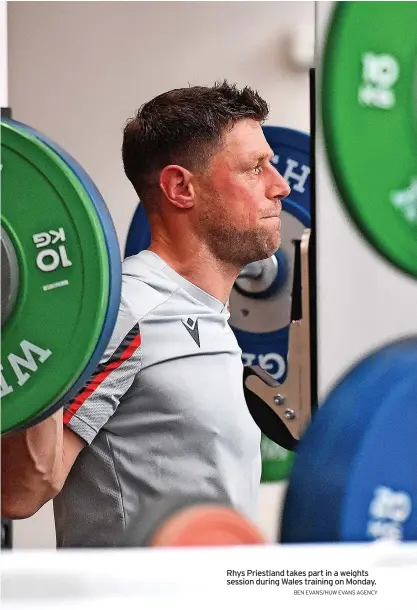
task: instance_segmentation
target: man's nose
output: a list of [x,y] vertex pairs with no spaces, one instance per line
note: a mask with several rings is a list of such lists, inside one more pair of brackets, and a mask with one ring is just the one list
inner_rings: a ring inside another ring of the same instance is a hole
[[291,192],[291,189],[288,183],[278,171],[272,165],[273,173],[268,194],[269,198],[275,198],[277,197],[281,199],[288,197]]

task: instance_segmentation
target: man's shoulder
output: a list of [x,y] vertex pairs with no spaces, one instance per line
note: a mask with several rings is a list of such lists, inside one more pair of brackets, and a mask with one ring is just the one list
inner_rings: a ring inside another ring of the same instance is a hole
[[178,291],[178,284],[164,273],[164,269],[165,263],[151,252],[147,251],[143,251],[124,260],[123,265],[122,292],[122,300],[129,304],[132,313],[138,321],[142,320],[171,298],[173,294]]

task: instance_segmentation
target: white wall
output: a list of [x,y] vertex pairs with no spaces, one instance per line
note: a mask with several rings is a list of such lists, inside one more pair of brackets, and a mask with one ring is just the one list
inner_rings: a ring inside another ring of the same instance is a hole
[[[8,4],[9,66],[9,101],[15,118],[35,127],[57,142],[76,158],[92,177],[102,193],[113,216],[122,249],[124,245],[129,224],[136,205],[136,197],[123,172],[120,155],[122,128],[125,121],[144,102],[163,91],[192,84],[208,85],[225,78],[241,85],[250,84],[270,103],[270,123],[309,131],[309,95],[308,72],[295,70],[288,58],[288,40],[295,28],[302,26],[311,37],[314,25],[314,2],[268,2],[254,1],[249,2],[12,2]],[[34,518],[14,524],[15,547],[54,546],[51,507],[47,504]],[[262,485],[259,524],[271,540],[274,536],[277,510],[283,490],[281,485]]]
[[0,0],[0,101],[1,107],[7,107],[8,101],[8,81],[7,42],[7,4],[5,0]]
[[15,117],[43,131],[65,148],[79,161],[97,183],[114,217],[120,240],[123,244],[136,200],[133,190],[124,176],[120,156],[122,126],[143,102],[166,90],[191,84],[211,84],[217,79],[227,78],[240,84],[251,84],[267,99],[271,107],[271,123],[309,130],[308,79],[306,72],[293,72],[286,59],[285,42],[296,24],[304,23],[313,28],[314,6],[312,2],[255,2],[9,2],[9,51],[10,103]]

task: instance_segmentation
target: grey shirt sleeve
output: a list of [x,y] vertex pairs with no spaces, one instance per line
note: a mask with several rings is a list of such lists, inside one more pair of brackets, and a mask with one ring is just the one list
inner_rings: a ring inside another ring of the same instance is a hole
[[64,424],[87,442],[91,444],[97,434],[115,412],[123,395],[127,392],[141,368],[142,358],[141,338],[139,324],[133,315],[127,303],[122,297],[117,320],[111,339],[96,370],[89,380],[70,403],[64,407]]

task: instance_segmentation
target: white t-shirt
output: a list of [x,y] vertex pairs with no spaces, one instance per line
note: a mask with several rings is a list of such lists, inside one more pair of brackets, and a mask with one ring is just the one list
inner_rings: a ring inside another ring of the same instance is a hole
[[230,315],[225,305],[178,274],[153,252],[143,251],[124,260],[122,294],[118,318],[111,340],[95,374],[64,412],[64,423],[86,441],[87,445],[78,456],[61,492],[54,500],[54,507],[58,547],[118,546],[130,525],[152,511],[152,502],[174,495],[202,496],[227,502],[251,519],[256,519],[261,472],[260,433],[249,412],[244,398],[241,350],[228,323]]

